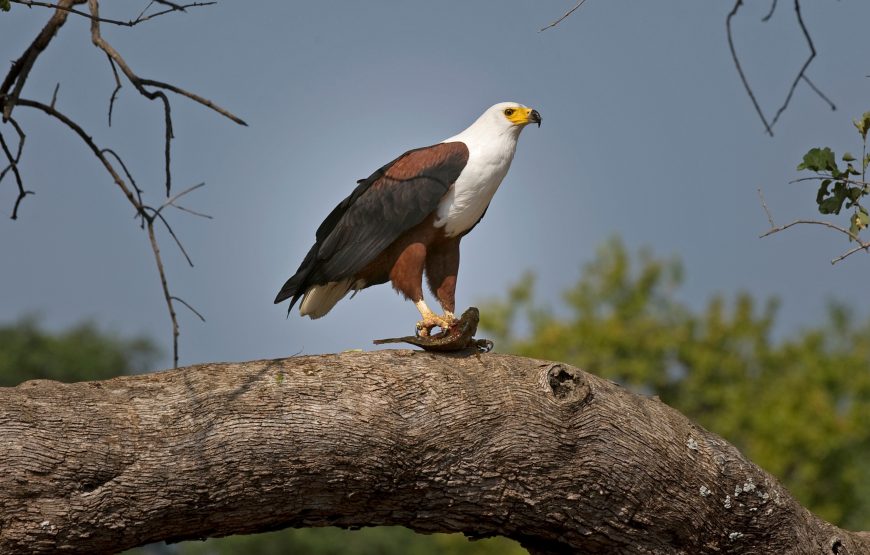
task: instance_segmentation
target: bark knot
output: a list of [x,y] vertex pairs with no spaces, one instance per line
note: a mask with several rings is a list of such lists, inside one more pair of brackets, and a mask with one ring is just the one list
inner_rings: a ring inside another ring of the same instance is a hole
[[583,402],[590,396],[591,390],[582,374],[579,370],[557,363],[550,366],[547,372],[548,383],[556,399],[565,402]]

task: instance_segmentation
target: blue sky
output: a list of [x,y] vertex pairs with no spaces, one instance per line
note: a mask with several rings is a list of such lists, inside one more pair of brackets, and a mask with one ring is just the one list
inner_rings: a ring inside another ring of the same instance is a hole
[[[464,240],[457,303],[461,308],[502,293],[528,269],[537,273],[539,296],[555,305],[603,240],[618,233],[632,249],[647,245],[660,255],[681,257],[687,274],[681,297],[698,306],[713,294],[746,290],[759,297],[781,297],[781,333],[819,322],[831,297],[847,301],[866,314],[860,286],[870,267],[863,254],[831,267],[829,260],[849,247],[843,238],[821,229],[797,229],[760,241],[767,224],[755,190],[762,186],[777,223],[815,215],[812,186],[789,185],[803,152],[821,142],[840,152],[859,148],[850,120],[870,108],[865,25],[870,19],[870,4],[853,0],[807,3],[802,11],[819,53],[808,74],[838,106],[834,113],[804,85],[799,87],[773,138],[766,136],[730,60],[723,23],[731,3],[590,1],[555,29],[538,32],[574,2],[230,2],[157,19],[132,29],[105,27],[103,32],[140,75],[173,83],[210,97],[251,124],[241,128],[182,98],[172,98],[175,133],[172,164],[176,190],[204,181],[208,186],[190,195],[183,205],[215,216],[213,221],[173,212],[170,220],[196,263],[189,269],[164,232],[161,239],[172,290],[206,315],[205,325],[180,307],[181,363],[262,358],[370,347],[371,339],[410,333],[418,314],[386,285],[341,302],[326,318],[312,322],[271,303],[276,292],[305,255],[319,223],[361,178],[407,149],[434,143],[463,129],[491,104],[511,99],[539,109],[545,124],[524,130],[512,168],[480,226]],[[129,204],[76,137],[41,114],[20,108],[15,112],[28,134],[21,171],[35,195],[23,201],[18,222],[9,219],[15,196],[11,180],[0,183],[0,322],[37,312],[52,330],[89,318],[124,335],[147,333],[171,353],[168,318],[145,234],[135,225]],[[101,146],[115,147],[157,204],[162,186],[162,110],[125,86],[116,102],[113,127],[105,125],[113,81],[104,55],[91,45],[86,19],[72,17],[36,65],[22,95],[47,101],[59,81],[58,108],[81,123]],[[737,44],[759,99],[769,113],[779,103],[807,52],[789,4],[781,4],[770,23],[760,24],[769,2],[749,2],[735,20]],[[0,17],[0,46],[7,60],[16,59],[48,17],[46,10],[17,7]],[[130,18],[142,8],[136,3],[103,7],[104,15]]]

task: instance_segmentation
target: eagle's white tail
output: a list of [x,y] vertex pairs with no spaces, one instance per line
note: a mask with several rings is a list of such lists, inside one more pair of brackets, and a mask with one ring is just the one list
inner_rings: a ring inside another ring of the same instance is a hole
[[308,316],[313,319],[319,318],[327,314],[351,289],[351,279],[346,279],[338,282],[332,282],[322,285],[313,286],[306,291],[299,308],[301,316]]

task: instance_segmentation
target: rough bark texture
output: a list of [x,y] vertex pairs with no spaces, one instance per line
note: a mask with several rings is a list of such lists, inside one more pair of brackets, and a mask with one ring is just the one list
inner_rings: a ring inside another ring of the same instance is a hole
[[870,553],[870,534],[846,532],[823,521],[799,505],[780,484],[719,437],[699,427],[656,399],[642,397],[567,365],[503,355],[445,355],[403,350],[302,357],[231,364],[204,364],[161,373],[74,384],[40,380],[0,390],[0,553],[111,553],[149,542],[257,532],[287,527],[401,524],[422,532],[460,531],[474,537],[501,534],[516,539],[534,552],[641,553],[778,553],[849,554]]

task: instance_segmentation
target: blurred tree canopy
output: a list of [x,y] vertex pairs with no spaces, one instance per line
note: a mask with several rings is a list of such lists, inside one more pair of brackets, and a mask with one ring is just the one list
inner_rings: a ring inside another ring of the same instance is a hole
[[50,379],[66,382],[105,379],[122,374],[140,373],[152,369],[160,356],[160,352],[154,343],[146,338],[123,339],[113,334],[101,331],[91,322],[82,323],[62,332],[52,333],[40,328],[37,317],[29,316],[11,324],[0,325],[0,386],[13,386],[30,379]]
[[852,530],[870,528],[870,387],[870,321],[857,322],[846,307],[831,304],[827,321],[779,340],[771,338],[778,304],[773,299],[760,303],[744,292],[731,301],[714,295],[703,310],[695,310],[678,300],[675,294],[683,278],[680,261],[657,258],[645,250],[632,258],[621,241],[615,238],[599,248],[596,260],[586,265],[576,285],[564,292],[564,305],[552,310],[534,300],[534,276],[527,275],[503,298],[481,305],[482,325],[500,350],[514,354],[564,361],[620,383],[637,392],[656,395],[703,426],[725,437],[755,462],[778,477],[804,505],[827,520]]

